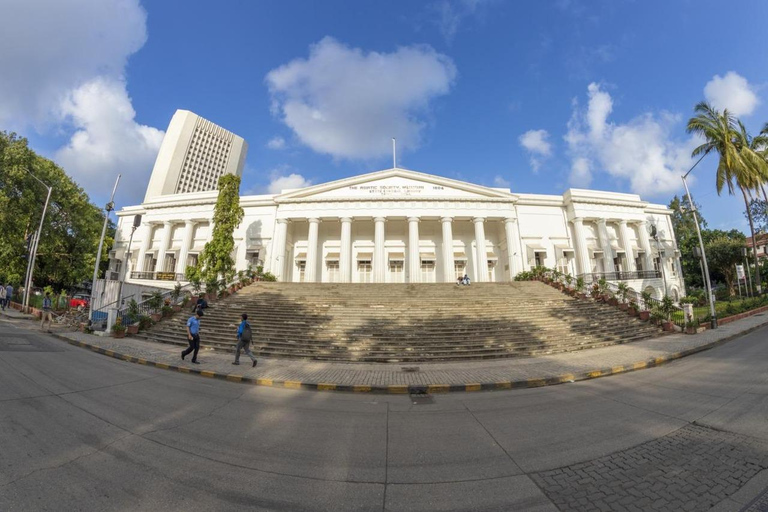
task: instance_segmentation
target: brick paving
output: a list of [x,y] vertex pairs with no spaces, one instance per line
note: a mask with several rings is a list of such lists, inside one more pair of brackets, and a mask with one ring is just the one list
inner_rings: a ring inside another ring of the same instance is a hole
[[561,511],[697,511],[706,510],[732,495],[758,473],[768,467],[768,442],[741,435],[690,424],[670,434],[629,449],[589,461],[535,474],[529,475]]
[[[387,386],[392,385],[458,385],[473,383],[516,381],[553,378],[567,374],[578,374],[595,370],[621,366],[630,367],[635,363],[703,347],[735,336],[768,323],[768,314],[761,313],[697,335],[672,334],[628,344],[546,356],[453,363],[383,364],[319,362],[270,358],[260,358],[257,368],[252,368],[248,357],[241,357],[241,366],[233,366],[234,355],[202,349],[199,358],[201,365],[193,365],[180,359],[181,347],[130,338],[118,339],[62,330],[55,325],[55,332],[61,336],[127,355],[161,363],[253,378],[347,385]],[[22,319],[18,313],[4,312],[4,316],[14,319],[19,326],[36,329],[38,324]],[[419,372],[404,372],[403,366],[419,366]],[[200,337],[205,338],[205,325],[203,320]]]

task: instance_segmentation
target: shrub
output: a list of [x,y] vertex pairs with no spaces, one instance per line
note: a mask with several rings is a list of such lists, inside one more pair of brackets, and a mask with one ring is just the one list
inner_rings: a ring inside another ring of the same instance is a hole
[[122,323],[122,319],[118,317],[116,320],[115,324],[112,326],[111,331],[115,333],[120,333],[125,332],[126,328]]
[[652,295],[651,293],[647,291],[643,291],[642,293],[641,291],[641,297],[643,301],[644,311],[649,311],[651,308],[651,303]]
[[271,273],[269,272],[267,272],[262,275],[262,279],[265,281],[274,282],[277,280],[275,276]]
[[163,299],[162,295],[159,291],[155,291],[146,302],[150,309],[155,312],[160,309],[163,304]]
[[577,291],[581,292],[584,290],[585,286],[585,282],[583,277],[578,277],[576,280],[576,287]]
[[144,330],[150,328],[153,324],[153,323],[150,317],[146,315],[141,315],[139,318],[139,326],[140,330]]
[[161,309],[161,314],[162,312],[163,316],[168,316],[172,314],[173,312],[173,308],[169,305],[163,305]]
[[663,298],[659,307],[660,312],[661,312],[666,320],[671,320],[671,315],[675,309],[674,303],[671,297],[665,295]]

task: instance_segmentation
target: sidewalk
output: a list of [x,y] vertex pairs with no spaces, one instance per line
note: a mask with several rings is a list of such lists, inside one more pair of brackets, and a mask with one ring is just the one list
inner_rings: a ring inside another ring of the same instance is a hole
[[[464,391],[529,388],[595,378],[652,367],[711,348],[768,324],[768,315],[754,315],[697,335],[673,334],[624,345],[547,356],[453,363],[375,364],[342,363],[260,358],[257,368],[252,368],[250,359],[242,354],[240,366],[233,366],[234,355],[202,349],[199,354],[200,366],[181,360],[179,347],[130,338],[116,339],[54,329],[52,335],[67,342],[119,359],[202,376],[252,384],[297,389],[329,390],[363,392],[406,393]],[[30,315],[5,311],[4,316],[19,320]],[[37,323],[19,321],[18,326],[37,330]]]

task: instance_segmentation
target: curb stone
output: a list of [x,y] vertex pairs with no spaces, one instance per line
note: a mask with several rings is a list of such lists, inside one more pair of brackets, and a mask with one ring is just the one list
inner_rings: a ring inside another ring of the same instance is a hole
[[157,362],[124,354],[72,339],[57,333],[51,335],[74,346],[82,347],[103,355],[129,362],[182,373],[194,374],[199,376],[253,385],[292,389],[362,393],[405,394],[432,394],[454,392],[466,392],[525,389],[562,384],[605,377],[655,367],[698,353],[714,348],[768,325],[767,321],[699,347],[637,362],[633,364],[603,368],[577,373],[572,373],[549,377],[510,381],[501,381],[480,383],[476,382],[462,384],[394,385],[381,386],[371,385],[338,384],[330,382],[309,382],[248,377],[242,375],[216,372]]

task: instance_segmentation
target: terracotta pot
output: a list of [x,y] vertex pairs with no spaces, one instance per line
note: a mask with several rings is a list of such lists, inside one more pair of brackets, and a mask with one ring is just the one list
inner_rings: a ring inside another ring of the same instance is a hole
[[576,292],[576,297],[583,300],[587,299],[587,295],[585,293],[581,292]]
[[663,320],[662,325],[664,331],[671,332],[675,331],[675,326],[674,322],[668,321],[664,321]]
[[617,299],[613,298],[609,298],[608,300],[608,304],[612,306],[618,306],[619,303]]
[[640,311],[639,314],[639,318],[644,321],[648,321],[650,317],[650,311]]
[[621,304],[618,304],[619,309],[623,311],[627,311],[629,308],[628,304],[624,303],[619,303]]
[[688,334],[697,334],[697,329],[694,327],[688,327],[685,329],[685,333]]
[[182,310],[182,306],[180,305],[175,305],[173,306],[172,307],[174,312],[180,312]]
[[139,326],[138,324],[135,324],[127,326],[126,334],[133,335],[138,334],[139,330]]
[[126,335],[126,331],[124,330],[120,331],[113,331],[112,333],[112,337],[115,338],[119,338],[117,339],[124,338]]
[[79,328],[79,329],[81,332],[85,332],[88,326],[88,323],[86,322],[81,322]]
[[163,315],[160,313],[151,313],[150,316],[153,322],[159,322],[162,318]]

